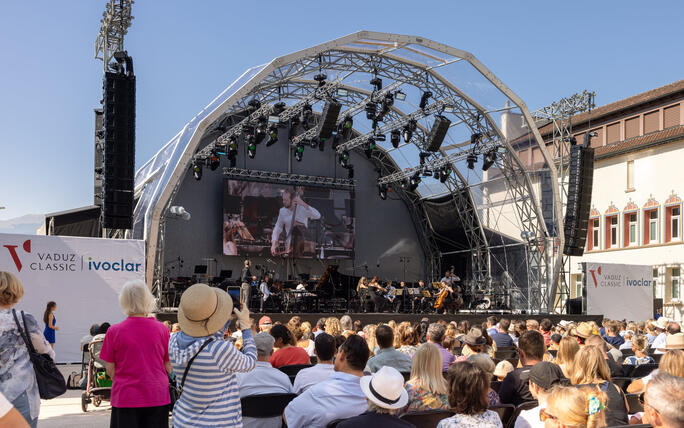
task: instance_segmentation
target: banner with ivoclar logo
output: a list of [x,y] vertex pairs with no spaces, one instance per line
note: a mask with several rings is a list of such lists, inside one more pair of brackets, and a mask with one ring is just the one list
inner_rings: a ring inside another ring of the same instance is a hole
[[653,317],[653,286],[652,267],[647,265],[633,265],[602,263],[586,263],[586,269],[585,273],[587,294],[587,314],[602,315],[610,319],[624,319],[636,321],[646,320]]
[[0,270],[11,272],[23,282],[25,294],[15,308],[32,313],[43,327],[43,316],[48,300],[57,302],[55,316],[57,325],[55,351],[58,362],[81,362],[80,339],[88,333],[91,324],[107,322],[113,324],[121,321],[125,318],[118,303],[118,293],[125,282],[135,279],[144,280],[145,270],[144,241],[32,235],[0,234]]

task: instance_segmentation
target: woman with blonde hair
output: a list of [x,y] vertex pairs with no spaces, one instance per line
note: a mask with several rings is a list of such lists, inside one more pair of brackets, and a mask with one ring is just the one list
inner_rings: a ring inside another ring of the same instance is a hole
[[[54,359],[54,351],[43,335],[43,330],[34,316],[28,313],[12,309],[21,299],[24,294],[24,287],[20,280],[14,275],[8,272],[0,271],[0,392],[17,410],[31,427],[36,427],[40,409],[40,398],[34,370],[29,358],[28,349],[19,331],[15,318],[15,313],[21,327],[28,335],[36,351],[42,354],[48,354]],[[23,313],[25,320],[21,320]]]
[[643,364],[652,364],[656,362],[652,357],[647,354],[650,345],[646,337],[642,335],[637,335],[632,338],[631,343],[631,348],[635,354],[630,356],[629,356],[624,360],[623,364],[627,365],[636,366]]
[[[370,325],[365,326],[363,330],[364,334],[364,338],[366,341],[371,354],[371,356],[375,354],[378,349],[377,340],[375,334],[376,328],[377,330],[377,325],[373,324],[368,324]],[[327,333],[327,326],[326,331]]]
[[578,351],[573,362],[571,372],[570,378],[572,385],[583,386],[589,386],[598,388],[605,393],[607,397],[606,406],[606,422],[608,426],[619,425],[626,425],[628,422],[628,417],[626,399],[621,389],[610,382],[610,369],[602,352],[599,348],[587,345]]
[[553,362],[559,366],[567,378],[570,378],[572,365],[577,353],[580,348],[578,342],[572,337],[566,336],[561,339],[556,357]]
[[540,410],[540,417],[541,421],[545,422],[545,426],[591,428],[601,428],[606,426],[607,402],[606,394],[598,388],[588,387],[581,387],[581,388],[557,386],[553,388],[547,400],[547,404],[546,408]]
[[341,335],[342,331],[341,325],[339,319],[335,317],[329,317],[326,319],[325,328],[325,332],[333,336]]
[[407,406],[403,410],[405,411],[420,411],[438,409],[449,409],[448,392],[448,385],[442,373],[442,357],[438,348],[434,345],[429,343],[425,343],[418,348],[413,357],[410,379],[405,384],[405,389],[407,390],[409,399]]

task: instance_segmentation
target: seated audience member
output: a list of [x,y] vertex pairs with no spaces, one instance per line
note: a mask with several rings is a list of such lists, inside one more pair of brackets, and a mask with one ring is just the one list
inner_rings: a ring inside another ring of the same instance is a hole
[[552,332],[551,332],[553,325],[550,319],[546,318],[545,318],[543,319],[542,319],[539,325],[539,330],[540,332],[544,338],[545,346],[549,346],[550,345],[551,337]]
[[494,316],[488,316],[486,322],[486,330],[487,332],[490,336],[498,331],[497,324],[497,318]]
[[495,369],[493,375],[496,376],[498,381],[502,381],[508,374],[514,370],[513,366],[508,360],[503,360],[496,364]]
[[530,319],[526,320],[525,325],[527,331],[539,331],[540,325],[538,321],[533,319]]
[[565,377],[570,378],[570,371],[576,355],[580,348],[576,339],[567,335],[561,339],[558,352],[554,362],[556,364],[560,367]]
[[407,355],[412,358],[417,350],[419,343],[419,337],[417,329],[413,326],[407,323],[408,324],[401,323],[398,328],[399,346],[398,351],[403,353]]
[[314,355],[314,342],[312,339],[313,334],[310,331],[310,325],[307,323],[302,323],[300,326],[291,331],[295,338],[296,346],[297,346],[305,350],[310,357]]
[[640,379],[635,379],[628,385],[627,390],[628,393],[639,393],[643,392],[648,383],[657,372],[665,372],[675,376],[682,377],[684,378],[684,350],[671,349],[666,352],[661,359],[658,365],[658,369],[652,372],[647,376]]
[[632,341],[635,336],[635,334],[633,330],[626,330],[622,336],[624,339],[624,343],[618,347],[618,350],[622,351],[623,350],[631,350],[632,348]]
[[[601,352],[605,359],[610,371],[610,377],[623,377],[625,374],[624,366],[618,363],[612,358],[608,355],[607,351],[608,345],[599,335],[593,335],[586,339],[585,344],[587,346],[594,346],[598,348]],[[610,329],[611,324],[609,324]]]
[[655,331],[654,320],[648,320],[645,325],[645,331],[646,331],[645,335],[650,345],[651,344],[652,344],[655,339],[657,335]]
[[437,428],[477,427],[493,428],[504,428],[498,414],[488,409],[487,392],[489,388],[491,378],[477,367],[466,361],[454,363],[449,370],[449,401],[451,408],[455,415],[442,420],[438,423]]
[[295,377],[294,386],[294,392],[300,394],[310,387],[328,378],[334,373],[333,360],[336,350],[336,343],[334,337],[326,333],[320,333],[315,340],[315,354],[318,359],[317,364],[311,367],[300,370]]
[[585,344],[585,340],[594,334],[593,327],[587,322],[580,322],[577,326],[572,328],[569,333],[569,335],[575,337],[581,347]]
[[345,336],[346,338],[350,334],[354,334],[353,326],[353,322],[350,316],[348,315],[343,315],[340,319],[340,325],[342,330],[341,334]]
[[314,336],[317,336],[325,331],[326,318],[322,317],[324,318],[319,318],[319,319],[316,324],[314,331]]
[[643,364],[650,364],[655,363],[655,360],[649,355],[647,353],[650,346],[646,337],[641,335],[637,335],[632,338],[631,343],[631,348],[635,354],[630,356],[629,356],[624,360],[623,364],[633,366],[637,366]]
[[509,319],[503,318],[498,322],[498,329],[494,333],[490,333],[490,336],[496,345],[497,349],[514,346],[513,340],[508,333],[511,324]]
[[669,320],[665,317],[659,317],[653,324],[655,330],[656,336],[652,343],[651,342],[651,347],[655,349],[661,348],[665,345],[665,341],[667,336],[667,331]]
[[610,370],[607,363],[605,355],[597,346],[587,345],[577,353],[572,369],[572,373],[570,378],[572,385],[579,386],[589,386],[598,388],[607,396],[606,408],[606,422],[608,426],[617,425],[624,425],[628,423],[628,417],[624,394],[620,388],[610,382]]
[[442,342],[444,338],[445,328],[444,326],[438,323],[433,323],[428,326],[427,332],[427,339],[428,343],[434,344],[439,350],[442,356],[442,371],[447,371],[449,367],[453,362],[455,358],[453,354],[442,346]]
[[403,386],[403,377],[397,370],[391,367],[383,367],[371,376],[364,376],[360,381],[360,385],[368,403],[366,411],[358,416],[350,418],[338,423],[337,428],[378,428],[382,427],[393,428],[414,428],[416,426],[395,416],[392,411],[404,407],[408,400],[407,393]]
[[259,320],[258,324],[260,333],[261,332],[269,332],[273,325],[271,318],[267,316],[262,316]]
[[515,422],[515,428],[543,428],[545,423],[540,421],[540,409],[546,408],[548,395],[552,387],[559,384],[563,381],[567,381],[562,372],[559,366],[549,362],[541,362],[532,367],[529,373],[528,385],[531,394],[538,403],[537,407],[527,410],[522,410]]
[[465,360],[468,356],[480,353],[486,353],[485,348],[488,348],[487,343],[482,330],[476,327],[472,327],[466,336],[462,338],[464,344],[461,350],[461,360]]
[[171,333],[176,333],[180,331],[180,324],[178,323],[174,323],[172,324]]
[[[273,368],[269,362],[269,358],[273,353],[273,347],[275,340],[269,333],[262,332],[254,335],[254,340],[257,350],[257,359],[256,366],[251,372],[237,373],[237,377],[239,393],[240,398],[254,395],[283,393],[284,394],[293,392],[293,388],[288,376],[284,373],[277,369]],[[263,427],[276,428],[282,425],[280,416],[269,418],[261,418],[243,417],[242,420],[244,428],[257,427]]]
[[363,330],[364,334],[363,336],[367,343],[367,344],[372,356],[378,350],[376,337],[375,332],[377,325],[373,324],[370,324],[365,326]]
[[287,327],[281,324],[277,324],[270,329],[270,333],[275,340],[274,346],[279,349],[270,357],[270,362],[273,367],[276,368],[287,365],[304,364],[310,364],[310,358],[307,352],[302,348],[295,346],[295,341],[293,335]]
[[335,317],[329,317],[326,319],[325,328],[325,332],[333,336],[340,335],[342,334],[342,328],[339,319]]
[[662,372],[653,376],[646,389],[644,396],[644,412],[642,422],[650,424],[655,428],[679,428],[684,427],[684,378]]
[[542,408],[539,413],[540,419],[548,424],[544,426],[559,427],[602,428],[606,426],[606,402],[605,393],[595,388],[589,387],[578,388],[558,386],[553,388],[547,399],[546,408]]
[[606,334],[603,339],[609,344],[617,348],[625,342],[624,338],[619,335],[619,326],[617,322],[611,320],[606,327]]
[[[485,354],[473,354],[467,357],[467,361],[479,368],[488,375],[489,379],[493,379],[495,367],[495,364],[489,356]],[[487,394],[488,400],[488,405],[497,405],[501,404],[500,399],[497,392],[490,387]]]
[[355,320],[353,323],[353,328],[354,334],[359,334],[360,331],[361,333],[363,329],[363,325],[361,321],[359,320]]
[[426,343],[419,347],[413,357],[413,362],[411,372],[411,378],[406,382],[405,386],[409,397],[407,407],[403,410],[408,412],[441,409],[449,409],[449,403],[447,394],[448,390],[448,385],[442,373],[442,357],[438,348],[434,344]]
[[326,380],[310,387],[288,404],[284,412],[284,419],[289,428],[324,428],[331,422],[359,415],[367,406],[366,397],[360,386],[360,381],[369,356],[369,350],[365,340],[357,335],[351,335],[340,347],[334,362],[334,373]]
[[550,339],[551,339],[550,343],[548,347],[548,350],[552,351],[550,350],[558,351],[560,342],[561,341],[563,336],[561,334],[555,333],[551,335]]
[[543,336],[537,331],[531,330],[526,332],[519,338],[519,352],[521,367],[515,369],[506,376],[503,381],[499,390],[499,395],[500,399],[503,404],[512,404],[516,406],[524,402],[533,400],[534,399],[529,390],[527,378],[530,368],[536,364],[542,361],[545,349]]
[[399,351],[394,348],[394,335],[391,327],[387,325],[382,325],[376,328],[376,338],[379,349],[374,356],[369,359],[366,368],[370,373],[374,373],[384,366],[389,366],[394,368],[401,372],[410,372],[411,368],[411,357]]

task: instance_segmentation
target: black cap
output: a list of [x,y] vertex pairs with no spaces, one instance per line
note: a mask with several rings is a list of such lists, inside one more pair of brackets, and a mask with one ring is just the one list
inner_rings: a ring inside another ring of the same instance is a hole
[[521,374],[521,379],[526,380],[530,380],[544,390],[548,390],[555,385],[562,382],[566,379],[561,369],[558,365],[548,362],[539,362],[532,367],[528,372]]

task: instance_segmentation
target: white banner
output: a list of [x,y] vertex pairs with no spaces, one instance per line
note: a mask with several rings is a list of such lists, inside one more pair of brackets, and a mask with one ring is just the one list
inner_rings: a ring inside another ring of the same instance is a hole
[[646,320],[653,317],[653,288],[652,267],[647,265],[633,265],[602,263],[586,263],[587,314],[602,315],[610,319],[624,319],[636,321]]
[[43,315],[48,301],[55,301],[57,305],[55,316],[57,326],[55,350],[58,362],[81,362],[80,339],[88,333],[91,324],[107,322],[113,324],[121,321],[125,318],[118,303],[118,293],[125,282],[135,279],[144,280],[145,270],[144,241],[12,234],[0,234],[0,269],[15,274],[22,282],[26,293],[15,308],[30,312],[43,326]]

